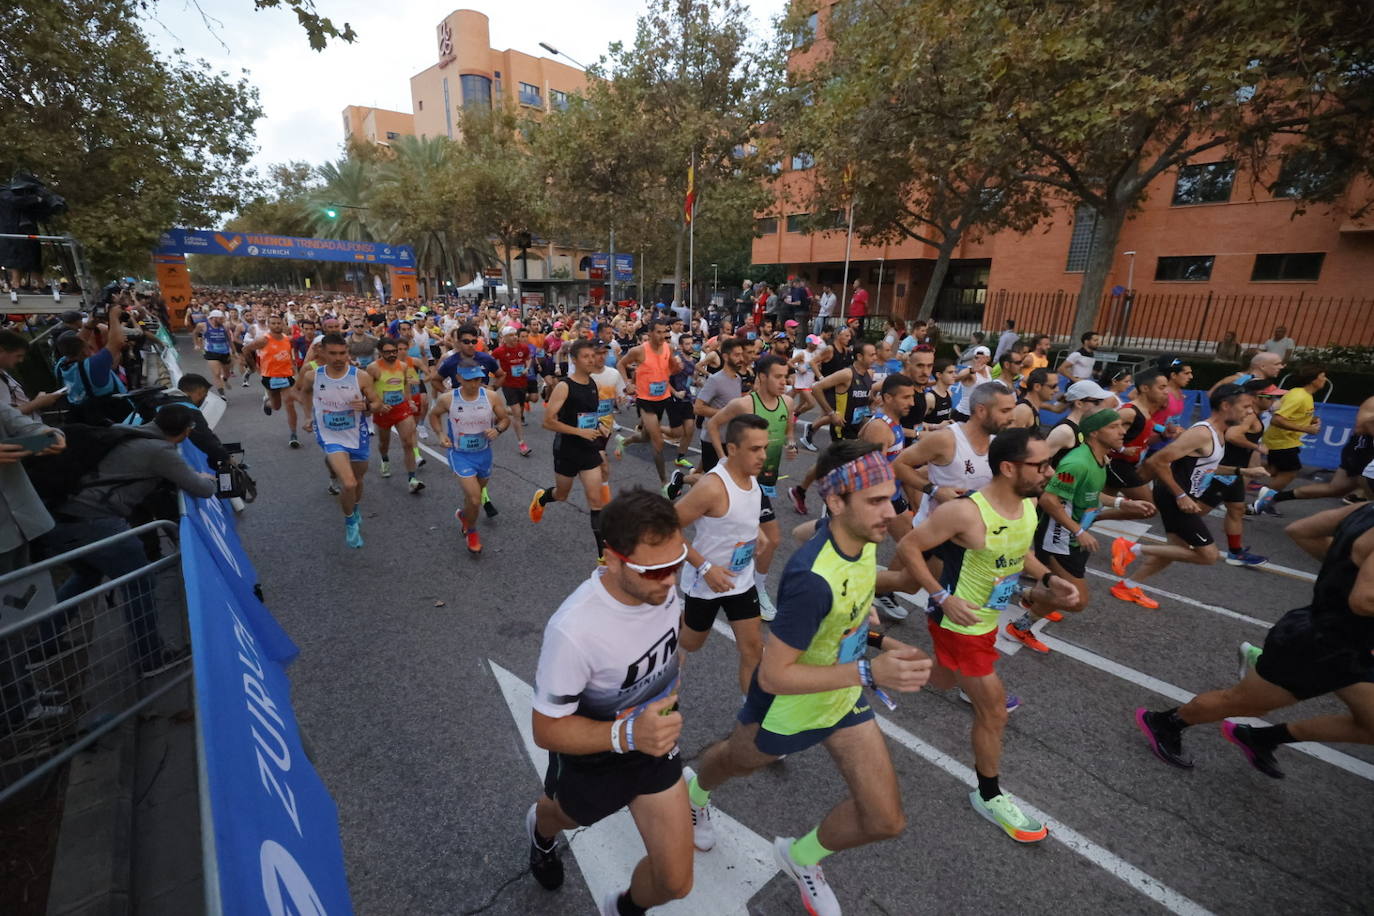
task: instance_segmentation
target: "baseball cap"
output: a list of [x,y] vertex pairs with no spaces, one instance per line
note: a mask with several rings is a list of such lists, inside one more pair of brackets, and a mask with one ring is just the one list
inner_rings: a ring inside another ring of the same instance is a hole
[[508,325],[501,328],[500,336],[514,335],[518,332],[514,326]]
[[813,334],[807,336],[806,341],[808,343],[816,346],[820,346],[824,344],[824,340],[820,336]]
[[218,309],[214,309],[208,314],[207,318],[224,318],[225,314],[222,310]]
[[482,366],[474,364],[475,365],[458,366],[457,373],[461,378],[469,380],[486,378],[486,371]]
[[790,337],[783,331],[773,333],[772,340],[786,340]]
[[1093,380],[1083,380],[1071,384],[1065,393],[1065,399],[1069,401],[1076,401],[1084,399],[1092,399],[1103,400],[1112,395]]
[[1276,385],[1271,384],[1266,388],[1258,392],[1258,396],[1271,397],[1278,397],[1286,394],[1288,390],[1280,388]]
[[978,346],[971,351],[970,356],[976,356],[981,355],[991,357],[991,350],[984,346]]
[[784,323],[784,327],[790,328],[799,326],[799,322],[795,320],[789,320]]

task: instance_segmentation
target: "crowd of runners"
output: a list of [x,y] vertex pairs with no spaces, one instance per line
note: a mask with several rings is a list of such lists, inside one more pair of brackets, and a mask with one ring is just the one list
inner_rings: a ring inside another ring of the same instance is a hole
[[[592,527],[587,556],[594,569],[547,621],[534,687],[533,738],[551,754],[542,794],[525,815],[532,877],[552,891],[564,882],[559,835],[629,807],[647,852],[624,886],[600,901],[602,913],[631,916],[691,892],[694,856],[714,853],[712,794],[784,757],[824,744],[849,790],[803,837],[776,839],[773,854],[813,915],[841,912],[820,864],[832,853],[897,836],[906,826],[898,779],[870,703],[929,686],[956,690],[971,706],[972,810],[1016,842],[1037,843],[1049,832],[1002,788],[1002,732],[1020,701],[997,676],[998,632],[1041,654],[1051,650],[1037,635],[1044,627],[1102,604],[1086,581],[1089,556],[1105,551],[1115,576],[1108,600],[1157,608],[1141,584],[1175,563],[1245,567],[1267,563],[1245,546],[1244,530],[1296,499],[1348,500],[1288,525],[1289,535],[1321,564],[1309,606],[1285,614],[1261,646],[1241,645],[1239,683],[1169,710],[1137,710],[1135,719],[1156,757],[1180,768],[1193,766],[1181,743],[1184,728],[1213,721],[1258,771],[1281,778],[1276,748],[1291,741],[1374,742],[1374,396],[1363,403],[1331,482],[1294,487],[1302,437],[1319,429],[1312,396],[1326,385],[1325,372],[1265,352],[1206,392],[1200,418],[1189,417],[1190,365],[1168,356],[1137,372],[1101,372],[1093,334],[1056,366],[1046,337],[937,359],[925,325],[890,326],[883,340],[864,340],[860,323],[750,320],[741,325],[628,304],[592,311],[510,310],[479,304],[381,310],[363,300],[293,301],[274,296],[201,298],[189,314],[211,384],[233,404],[258,374],[263,412],[284,415],[289,448],[314,435],[352,548],[364,547],[360,506],[375,444],[381,475],[389,477],[393,432],[413,495],[449,493],[466,550],[480,557],[479,518],[498,514],[487,492],[499,448],[553,471],[525,509],[532,524],[580,491]],[[740,699],[735,727],[701,754],[694,774],[679,759],[683,656],[701,648],[722,613],[735,639]],[[1227,722],[1334,693],[1349,711],[1265,728]],[[631,444],[647,444],[660,488],[612,490],[613,470]],[[918,593],[925,604],[928,643],[918,647],[885,631],[909,612],[897,595]],[[1158,518],[1167,540],[1148,545],[1094,531],[1102,521]],[[443,449],[457,486],[420,481],[422,437]],[[782,461],[817,452],[806,473],[781,493]],[[525,438],[531,423],[553,432],[551,455],[538,455]],[[769,594],[772,561],[785,536],[798,543]],[[880,568],[876,549],[891,539],[892,562]],[[1219,547],[1208,515],[1219,516],[1226,548]],[[796,515],[785,534],[779,509]]]

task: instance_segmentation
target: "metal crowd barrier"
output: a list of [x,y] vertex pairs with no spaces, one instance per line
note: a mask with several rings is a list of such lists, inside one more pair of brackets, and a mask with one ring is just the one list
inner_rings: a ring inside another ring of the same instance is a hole
[[[168,521],[154,521],[34,563],[0,577],[0,593],[10,598],[0,610],[0,805],[47,775],[120,724],[192,676],[188,629],[176,525]],[[145,554],[144,536],[158,537],[161,556],[120,577],[105,581],[66,600],[54,601],[53,573],[97,551],[116,545]],[[156,633],[163,652],[179,656],[175,664],[153,677],[142,676],[149,661],[150,632]],[[144,626],[142,639],[134,633]]]

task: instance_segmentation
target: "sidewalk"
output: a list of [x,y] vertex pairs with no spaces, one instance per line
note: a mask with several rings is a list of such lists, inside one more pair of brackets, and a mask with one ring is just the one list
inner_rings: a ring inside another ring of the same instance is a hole
[[182,916],[204,910],[194,710],[190,680],[154,704],[139,723],[133,799],[131,910],[141,916]]

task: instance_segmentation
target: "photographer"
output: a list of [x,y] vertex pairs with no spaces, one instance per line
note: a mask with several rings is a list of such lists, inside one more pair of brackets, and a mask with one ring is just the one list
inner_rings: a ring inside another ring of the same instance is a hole
[[[195,472],[178,453],[177,445],[188,437],[194,425],[196,410],[185,404],[171,404],[158,412],[149,427],[116,427],[128,436],[109,450],[90,471],[81,475],[71,495],[52,508],[56,526],[38,541],[49,556],[96,543],[130,529],[129,519],[166,482],[193,496],[207,499],[216,492],[214,475]],[[142,676],[153,676],[185,659],[187,652],[168,653],[159,634],[152,576],[143,576],[125,584],[123,606]],[[95,588],[104,579],[121,577],[147,564],[147,556],[136,540],[124,540],[70,560],[71,574],[56,594],[60,602]],[[44,629],[42,652],[54,651],[58,627],[52,623]]]
[[210,383],[204,376],[194,373],[186,373],[181,378],[177,388],[157,392],[139,407],[139,413],[145,423],[152,421],[156,415],[170,405],[181,404],[194,408],[193,425],[188,437],[191,443],[206,455],[210,466],[215,467],[229,459],[229,454],[201,412],[201,408],[210,392]]
[[62,396],[56,392],[45,392],[30,398],[12,373],[24,360],[29,348],[29,342],[24,336],[14,331],[0,329],[0,404],[8,405],[26,416],[36,414],[54,405]]
[[114,415],[125,408],[109,396],[127,391],[124,381],[117,372],[127,339],[122,321],[123,308],[116,305],[109,308],[107,326],[98,325],[94,316],[87,324],[87,330],[104,332],[104,344],[98,350],[85,331],[78,333],[65,332],[56,341],[55,348],[59,356],[55,369],[67,388],[67,400],[71,407],[68,420],[99,424],[109,420],[123,419]]

